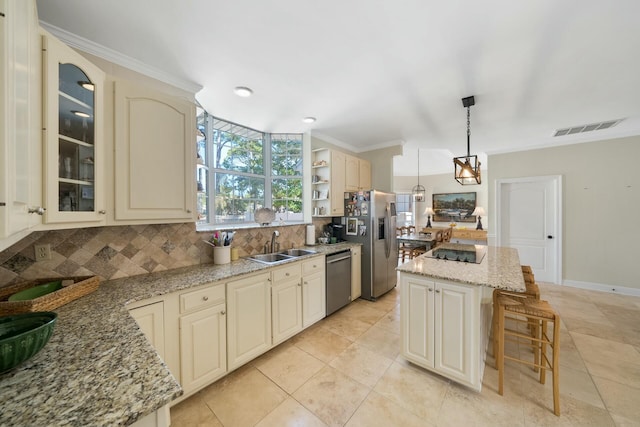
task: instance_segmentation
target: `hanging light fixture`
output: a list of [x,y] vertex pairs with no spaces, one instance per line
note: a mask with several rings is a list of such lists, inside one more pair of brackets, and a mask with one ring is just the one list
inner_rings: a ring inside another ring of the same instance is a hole
[[426,193],[425,187],[423,187],[419,182],[420,170],[419,163],[420,165],[420,151],[418,148],[418,181],[417,185],[413,187],[412,191],[412,195],[415,202],[420,202],[424,201],[425,197],[425,191]]
[[481,177],[480,164],[477,155],[470,155],[470,107],[476,104],[473,96],[462,98],[463,107],[467,108],[467,156],[456,157],[453,159],[454,165],[455,179],[462,185],[477,184],[481,184]]

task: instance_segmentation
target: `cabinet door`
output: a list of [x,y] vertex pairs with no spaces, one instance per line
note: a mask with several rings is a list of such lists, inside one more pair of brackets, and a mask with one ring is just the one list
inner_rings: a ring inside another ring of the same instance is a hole
[[162,359],[164,360],[165,356],[165,346],[164,339],[165,335],[164,330],[164,305],[162,301],[158,301],[158,302],[129,310],[129,312],[136,321],[140,328]]
[[436,351],[435,358],[435,368],[447,377],[471,382],[471,359],[478,356],[472,349],[472,320],[474,315],[473,306],[473,288],[460,285],[441,283],[436,283],[435,316],[435,347]]
[[411,276],[403,276],[401,283],[401,352],[409,360],[421,366],[428,368],[434,368],[434,302],[435,286],[433,282]]
[[156,92],[119,80],[115,85],[115,220],[195,220],[195,176],[196,170],[195,135],[195,106],[189,102],[162,95]]
[[226,373],[226,331],[225,304],[224,303],[205,309],[180,317],[180,350],[181,372],[181,384],[186,394],[214,381]]
[[346,155],[345,166],[345,191],[357,191],[359,188],[359,160],[357,157]]
[[41,51],[35,0],[9,0],[0,2],[0,68],[0,154],[0,226],[0,251],[29,234],[32,228],[41,223],[41,216],[28,213],[29,207],[42,207],[41,187],[42,177],[41,151],[42,146],[40,57]]
[[351,300],[353,301],[360,297],[361,295],[361,247],[356,247],[351,249],[351,253],[352,257],[351,264],[352,271],[351,278]]
[[303,277],[302,295],[303,301],[302,305],[303,317],[303,327],[305,328],[322,319],[326,316],[326,294],[325,271],[306,276]]
[[361,159],[359,159],[359,187],[363,190],[367,190],[372,188],[371,179],[371,165],[369,161]]
[[271,346],[271,306],[269,272],[227,283],[227,327],[228,349],[228,368],[232,370],[242,365],[268,350]]
[[302,330],[302,289],[300,277],[295,280],[288,280],[273,286],[271,291],[272,305],[272,325],[273,345],[277,345]]
[[330,205],[331,213],[330,211],[331,216],[342,216],[344,213],[344,203],[345,181],[345,154],[338,151],[332,150],[331,153],[331,165],[330,163],[331,171],[330,199],[331,201]]
[[44,105],[45,143],[44,155],[45,197],[46,211],[44,215],[46,223],[64,223],[105,222],[104,165],[104,107],[103,95],[105,75],[102,71],[68,46],[53,37],[43,36]]

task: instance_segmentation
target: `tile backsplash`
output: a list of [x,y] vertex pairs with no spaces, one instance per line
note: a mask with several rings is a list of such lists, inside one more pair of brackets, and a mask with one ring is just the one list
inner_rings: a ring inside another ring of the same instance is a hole
[[[23,281],[37,278],[98,275],[104,280],[131,276],[181,267],[214,262],[212,248],[202,241],[210,238],[211,232],[197,232],[194,223],[182,223],[99,227],[35,232],[0,253],[0,287]],[[280,230],[279,242],[282,249],[305,245],[306,225],[290,225],[288,226],[260,227],[236,230],[232,246],[239,248],[240,257],[262,252],[265,242],[269,241],[273,230]],[[49,244],[51,248],[51,259],[36,262],[34,245]],[[316,227],[316,238],[320,235],[325,225],[331,219],[314,219],[313,223]]]

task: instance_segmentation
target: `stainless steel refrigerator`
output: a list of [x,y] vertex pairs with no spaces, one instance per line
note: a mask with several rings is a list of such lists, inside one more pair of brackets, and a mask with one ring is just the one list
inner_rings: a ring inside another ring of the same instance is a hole
[[397,278],[395,269],[397,265],[396,218],[396,196],[392,193],[387,193],[375,190],[351,192],[345,193],[344,199],[345,216],[341,221],[343,225],[343,238],[348,241],[362,243],[362,298],[369,300],[375,300],[395,287]]

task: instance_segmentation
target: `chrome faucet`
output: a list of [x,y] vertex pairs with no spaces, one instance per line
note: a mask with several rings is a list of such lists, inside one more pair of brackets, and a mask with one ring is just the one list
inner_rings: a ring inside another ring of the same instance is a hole
[[277,252],[279,249],[279,244],[277,241],[277,236],[278,238],[280,234],[278,230],[274,230],[272,234],[271,241],[271,253]]

